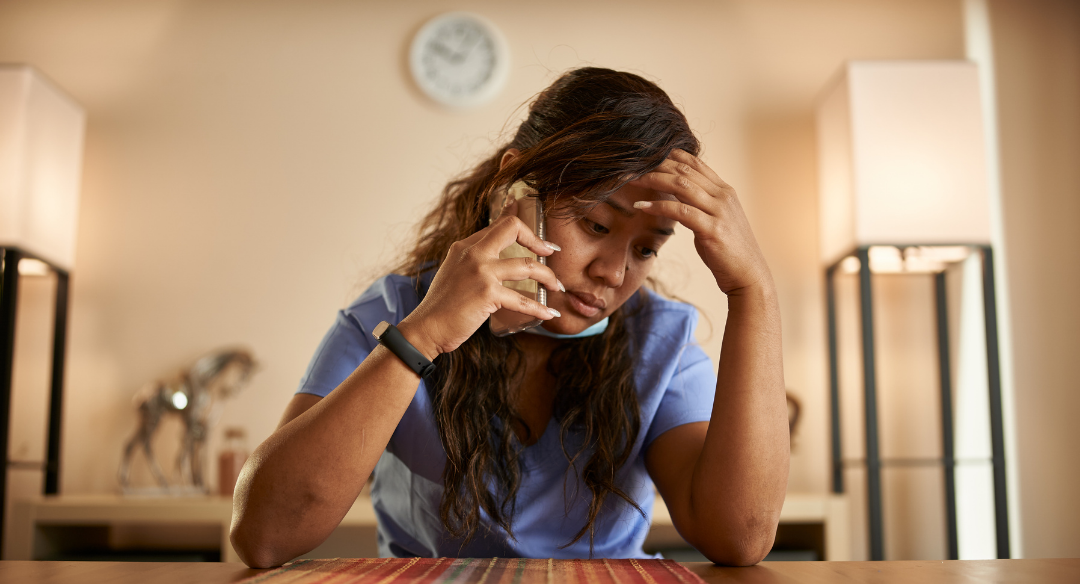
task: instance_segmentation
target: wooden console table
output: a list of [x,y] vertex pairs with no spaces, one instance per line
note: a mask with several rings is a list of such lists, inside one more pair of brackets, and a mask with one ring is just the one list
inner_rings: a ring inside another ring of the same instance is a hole
[[[129,526],[156,528],[162,534],[154,540],[169,540],[168,528],[202,526],[202,540],[209,539],[210,548],[219,548],[222,562],[240,561],[229,541],[232,500],[224,497],[139,498],[110,495],[87,495],[83,496],[51,496],[15,502],[10,533],[5,542],[3,560],[34,560],[54,557],[72,542],[89,537],[86,530],[97,527],[103,533],[114,527]],[[850,558],[849,524],[846,500],[841,496],[829,495],[788,494],[781,515],[780,545],[786,528],[810,530],[808,546],[817,549],[819,557],[830,560],[845,560]],[[376,519],[369,497],[361,495],[328,542],[305,557],[368,557],[377,555],[374,536]],[[658,496],[649,540],[682,542],[674,530],[667,509]]]

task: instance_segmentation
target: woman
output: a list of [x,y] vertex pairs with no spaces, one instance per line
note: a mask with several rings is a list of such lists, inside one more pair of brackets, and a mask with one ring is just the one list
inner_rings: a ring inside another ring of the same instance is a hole
[[[352,505],[370,474],[382,555],[415,556],[647,557],[640,548],[648,529],[655,482],[681,535],[714,562],[743,566],[760,561],[771,547],[786,486],[789,455],[778,306],[771,276],[733,189],[695,156],[699,146],[685,119],[660,88],[635,75],[587,67],[567,73],[537,97],[512,141],[461,179],[448,184],[437,206],[421,223],[419,240],[393,275],[380,279],[339,317],[321,345],[276,431],[252,454],[237,484],[231,538],[240,557],[253,568],[278,565],[310,550],[326,539]],[[697,313],[690,306],[662,298],[645,287],[659,250],[679,222],[693,232],[697,251],[730,301],[718,376],[693,336]],[[394,324],[402,337],[435,366],[424,378],[371,335],[384,329]],[[487,322],[501,308],[540,319],[542,326],[505,337],[494,336]],[[542,240],[516,216],[535,199],[547,214],[547,241]],[[548,290],[547,307],[501,284],[532,279]],[[547,260],[500,259],[499,252],[516,243]],[[511,187],[534,195],[501,208],[495,204]]]

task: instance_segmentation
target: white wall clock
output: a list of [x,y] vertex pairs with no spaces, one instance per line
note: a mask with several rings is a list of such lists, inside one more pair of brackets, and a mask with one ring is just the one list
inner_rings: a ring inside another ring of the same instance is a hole
[[506,80],[510,58],[508,46],[502,34],[492,23],[475,14],[464,12],[451,12],[437,16],[423,25],[412,41],[410,53],[410,70],[415,81],[422,91],[437,102],[454,109],[463,109],[478,106],[490,100],[500,91]]

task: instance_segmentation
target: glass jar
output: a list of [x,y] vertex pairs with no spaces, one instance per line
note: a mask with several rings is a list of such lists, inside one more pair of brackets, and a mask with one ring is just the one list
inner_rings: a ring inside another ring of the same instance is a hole
[[246,440],[246,431],[239,427],[229,427],[224,430],[225,439],[220,452],[218,461],[219,465],[218,470],[219,495],[232,498],[236,482],[248,455]]

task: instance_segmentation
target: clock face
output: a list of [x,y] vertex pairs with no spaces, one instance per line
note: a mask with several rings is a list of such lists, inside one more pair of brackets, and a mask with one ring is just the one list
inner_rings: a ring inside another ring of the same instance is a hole
[[411,73],[418,86],[428,95],[440,103],[455,108],[467,108],[482,104],[494,97],[504,84],[509,64],[509,53],[501,33],[489,22],[474,14],[457,12],[440,15],[424,25],[413,40],[410,55]]

